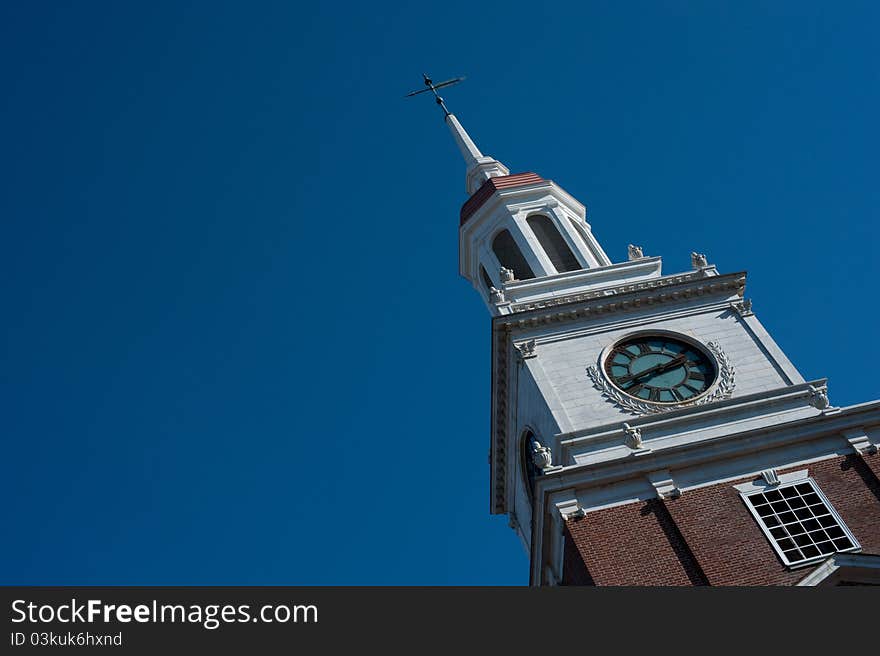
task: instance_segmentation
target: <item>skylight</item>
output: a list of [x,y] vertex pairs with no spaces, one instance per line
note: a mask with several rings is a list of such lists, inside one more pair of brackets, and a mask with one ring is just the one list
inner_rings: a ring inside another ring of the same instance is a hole
[[811,478],[796,483],[768,488],[762,492],[743,494],[746,503],[786,565],[798,565],[826,558],[836,552],[854,551],[861,547]]

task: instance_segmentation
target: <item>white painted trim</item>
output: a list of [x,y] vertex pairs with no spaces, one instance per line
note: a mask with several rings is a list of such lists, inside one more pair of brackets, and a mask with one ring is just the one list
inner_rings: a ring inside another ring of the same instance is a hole
[[842,432],[844,437],[856,453],[861,455],[878,453],[878,446],[872,443],[865,430],[861,425],[857,429]]
[[[565,487],[592,488],[611,485],[638,477],[657,470],[676,471],[697,466],[707,467],[707,478],[702,484],[682,486],[684,491],[752,475],[757,476],[768,464],[759,457],[767,451],[797,447],[814,441],[817,450],[814,456],[802,457],[787,462],[783,451],[774,456],[779,462],[786,462],[785,467],[795,466],[846,454],[841,445],[837,450],[833,446],[841,444],[840,432],[856,422],[860,422],[860,417],[846,417],[845,408],[842,413],[830,417],[821,415],[780,425],[770,425],[749,431],[705,439],[696,438],[691,442],[653,451],[639,458],[622,458],[586,465],[570,465],[557,472],[542,477],[538,482],[538,495],[549,493],[564,482]],[[754,461],[754,465],[742,464],[741,474],[713,478],[711,463],[721,463],[744,457]]]
[[[520,234],[521,239],[526,243],[527,247],[523,252],[524,257],[528,260],[533,269],[534,277],[520,282],[526,284],[536,280],[543,280],[556,276],[556,271],[547,255],[522,214],[516,213],[510,219]],[[519,288],[520,280],[506,285],[505,290],[512,298],[515,294],[513,290]],[[538,265],[539,269],[535,269],[533,262]]]
[[[565,330],[564,326],[559,326],[563,330],[544,335],[541,341],[545,343],[550,343],[580,337],[633,328],[643,327],[647,323],[655,323],[719,312],[726,310],[729,306],[729,301],[725,299],[709,304],[681,309],[662,309],[654,314],[644,313],[637,317],[622,318],[615,321],[605,321],[604,315],[599,315],[597,319],[601,318],[604,322],[599,324],[585,327],[583,325]],[[522,319],[522,326],[516,326],[517,329],[527,329],[531,327],[530,319]],[[611,296],[607,299],[611,302],[615,298]],[[548,308],[548,312],[553,312],[555,308]],[[544,326],[540,327],[546,330]]]
[[[570,518],[581,517],[585,514],[573,489],[555,492],[548,501],[550,518],[550,535],[546,548],[549,555],[549,564],[544,562],[544,540],[540,539],[533,545],[530,580],[531,585],[540,586],[544,584],[555,585],[563,579],[564,546],[564,530],[565,522]],[[533,536],[543,536],[543,523],[536,518],[544,516],[543,497],[535,507],[536,517],[533,523]],[[548,571],[553,576],[547,576]]]
[[763,479],[759,479],[745,483],[732,486],[741,493],[748,494],[758,492],[762,492],[777,487],[782,487],[792,483],[807,479],[809,476],[808,470],[804,469],[799,471],[782,474],[778,476],[779,483],[775,485],[769,485]]
[[765,350],[769,360],[783,377],[791,384],[799,384],[804,382],[804,378],[776,343],[754,314],[739,315],[739,319],[753,337],[756,343]]
[[[729,305],[731,299],[740,297],[745,285],[745,273],[724,274],[713,278],[702,278],[691,272],[686,274],[675,274],[667,276],[636,278],[588,287],[580,288],[573,284],[566,288],[555,287],[544,293],[537,290],[532,297],[512,295],[515,312],[524,319],[554,317],[566,320],[592,321],[597,315],[630,311],[654,303],[673,304],[687,302],[693,306],[692,299],[698,296],[722,297],[728,301],[723,307],[727,312],[731,312]],[[567,276],[577,272],[570,272],[559,276]]]
[[[578,501],[590,513],[597,511],[644,501],[658,497],[655,487],[650,483],[647,476],[635,476],[603,485],[592,485],[588,487],[577,485]],[[689,484],[682,482],[681,469],[676,472],[675,486],[683,495],[692,490],[739,481],[750,478],[760,478],[761,469],[766,465],[747,462],[732,475],[719,475],[717,469],[711,465],[705,469],[706,478],[697,484]],[[840,453],[833,453],[817,446],[819,455],[795,460],[786,457],[784,453],[772,459],[781,463],[778,467],[783,468],[807,466],[830,459],[842,457]]]
[[838,553],[831,556],[822,564],[798,582],[795,586],[816,586],[821,585],[830,579],[834,579],[841,570],[848,570],[852,577],[852,569],[856,572],[854,578],[862,578],[867,579],[874,584],[880,584],[880,556],[872,554]]
[[580,264],[582,269],[593,269],[600,265],[585,240],[581,238],[569,217],[560,206],[552,208],[552,212],[550,219],[555,223],[557,228],[570,249]]
[[661,470],[647,474],[646,478],[653,487],[658,498],[662,499],[675,498],[681,495],[681,491],[676,485],[669,471],[667,470]]
[[594,261],[590,267],[599,267],[611,265],[612,261],[607,255],[596,238],[592,233],[590,224],[585,219],[574,216],[568,215],[566,217],[571,224],[575,233],[584,243],[589,253]]
[[[628,284],[635,277],[641,282],[661,279],[662,263],[660,256],[593,268],[558,273],[551,267],[551,273],[539,278],[517,281],[509,286],[512,298],[529,294],[552,293],[557,297],[570,288],[573,295],[575,287],[585,293],[589,290],[597,290],[603,288]],[[523,300],[516,302],[529,303],[538,301]]]
[[[783,401],[793,401],[810,398],[810,385],[825,384],[825,378],[796,386],[778,388],[773,390],[746,395],[714,402],[711,406],[697,406],[684,408],[660,415],[652,415],[627,420],[634,426],[654,432],[684,432],[688,430],[688,425],[697,422],[705,423],[706,418],[720,419],[727,415],[745,414],[766,407],[779,407]],[[560,443],[563,447],[570,448],[595,442],[619,433],[619,421],[559,435]]]

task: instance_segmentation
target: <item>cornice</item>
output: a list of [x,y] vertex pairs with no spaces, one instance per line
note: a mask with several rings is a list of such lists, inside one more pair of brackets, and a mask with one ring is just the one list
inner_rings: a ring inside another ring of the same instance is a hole
[[571,487],[593,487],[644,475],[653,471],[674,469],[709,463],[801,442],[807,442],[839,434],[842,446],[847,442],[842,433],[852,427],[880,423],[880,400],[867,404],[834,409],[832,413],[823,413],[786,422],[766,425],[728,434],[695,439],[686,443],[673,445],[663,448],[654,448],[648,453],[637,458],[616,459],[605,462],[566,466],[542,476],[537,482],[540,493]]
[[503,287],[505,295],[512,308],[521,309],[538,304],[545,298],[573,297],[601,289],[611,288],[625,284],[662,279],[662,257],[645,257],[638,260],[624,262],[560,273],[524,280],[506,281]]
[[[646,322],[661,322],[707,314],[719,313],[731,309],[732,302],[726,297],[720,300],[708,301],[695,305],[683,307],[670,304],[666,306],[660,305],[652,306],[652,312],[630,313],[625,312],[600,322],[562,323],[559,330],[543,331],[535,337],[537,346],[578,337],[622,330],[640,330]],[[517,333],[526,330],[533,334],[531,321],[524,321],[516,323]]]
[[[717,401],[710,406],[697,406],[675,409],[664,414],[639,417],[626,419],[628,423],[649,433],[665,432],[670,433],[683,433],[691,429],[694,422],[702,422],[708,418],[718,422],[724,422],[729,417],[743,414],[764,413],[770,412],[772,408],[798,401],[808,402],[812,397],[813,389],[825,387],[827,379],[820,379],[804,383]],[[560,446],[566,449],[580,445],[602,441],[613,435],[621,433],[620,422],[616,421],[601,425],[557,435]],[[860,406],[850,406],[847,411],[852,412]]]
[[747,275],[745,271],[728,274],[707,276],[701,270],[687,273],[671,275],[637,282],[612,285],[598,289],[531,302],[513,303],[509,306],[510,314],[499,315],[493,319],[493,324],[504,323],[515,324],[527,321],[532,324],[571,320],[587,316],[593,316],[637,309],[643,305],[651,305],[728,292],[735,292],[741,296],[744,292]]

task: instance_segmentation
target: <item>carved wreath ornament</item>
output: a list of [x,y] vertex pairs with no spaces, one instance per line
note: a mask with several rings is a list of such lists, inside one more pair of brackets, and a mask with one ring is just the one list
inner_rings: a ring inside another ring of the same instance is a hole
[[656,403],[638,399],[623,392],[613,385],[596,365],[592,365],[587,368],[587,373],[595,387],[610,401],[620,407],[636,414],[657,414],[704,404],[730,397],[735,389],[735,370],[729,359],[717,342],[713,341],[706,345],[715,357],[718,367],[718,375],[714,389],[692,400],[678,403]]

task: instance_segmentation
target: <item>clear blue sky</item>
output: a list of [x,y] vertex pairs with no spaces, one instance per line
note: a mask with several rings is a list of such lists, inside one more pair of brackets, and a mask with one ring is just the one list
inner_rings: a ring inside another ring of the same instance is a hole
[[0,10],[2,289],[0,582],[43,584],[525,584],[528,559],[505,518],[488,515],[489,317],[476,293],[457,274],[458,209],[464,200],[464,167],[438,111],[425,96],[404,100],[426,70],[436,78],[469,76],[444,96],[481,148],[518,172],[531,170],[556,181],[588,206],[593,230],[614,261],[624,260],[630,241],[663,258],[665,272],[688,270],[691,250],[705,251],[722,272],[746,269],[757,315],[807,379],[828,376],[832,403],[845,405],[878,398],[878,350],[864,339],[877,334],[878,154],[880,4],[873,2],[620,2],[507,3],[6,2]]

